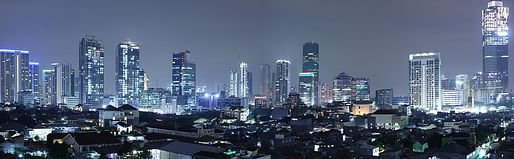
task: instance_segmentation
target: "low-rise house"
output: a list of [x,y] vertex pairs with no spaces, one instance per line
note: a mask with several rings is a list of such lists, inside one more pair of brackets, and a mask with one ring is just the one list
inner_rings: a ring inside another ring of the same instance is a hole
[[137,126],[139,123],[139,110],[127,104],[126,104],[119,107],[117,108],[111,105],[106,106],[105,108],[101,109],[98,110],[99,114],[99,126],[102,127],[113,127],[117,126],[115,124],[119,122],[123,122],[127,124]]
[[408,117],[409,116],[400,114],[392,110],[379,110],[370,115],[372,116],[371,117],[375,118],[374,122],[375,122],[373,125],[378,128],[387,129],[397,130],[405,128],[405,127],[408,123]]
[[79,153],[88,151],[92,151],[92,148],[99,147],[120,145],[121,141],[111,134],[107,132],[91,132],[89,133],[52,133],[47,136],[48,141],[47,141],[50,146],[53,143],[60,143],[60,144],[64,143],[71,146],[73,153]]

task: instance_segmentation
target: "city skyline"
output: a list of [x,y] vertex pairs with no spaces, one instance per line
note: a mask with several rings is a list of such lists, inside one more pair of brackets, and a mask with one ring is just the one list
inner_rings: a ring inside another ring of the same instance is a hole
[[[139,24],[134,26],[122,22],[105,26],[77,27],[68,16],[54,14],[64,12],[90,19],[80,7],[83,3],[70,3],[59,1],[58,5],[68,6],[68,9],[49,10],[50,4],[32,3],[28,6],[21,7],[25,3],[6,1],[0,8],[6,14],[0,14],[7,23],[0,27],[1,34],[12,38],[0,39],[0,48],[27,50],[31,52],[31,61],[39,62],[41,69],[48,69],[53,62],[70,63],[78,70],[76,51],[78,41],[85,35],[94,35],[103,42],[105,50],[105,94],[114,94],[115,51],[117,43],[127,38],[141,43],[141,65],[151,78],[150,87],[166,87],[171,81],[169,72],[160,72],[158,66],[152,66],[153,61],[168,64],[172,53],[184,49],[192,49],[194,61],[198,64],[198,86],[204,85],[212,91],[216,83],[227,83],[228,77],[223,73],[236,68],[240,61],[248,62],[249,72],[259,72],[259,64],[269,64],[273,66],[277,59],[286,59],[291,61],[291,75],[301,74],[301,60],[302,44],[311,41],[320,42],[320,82],[329,83],[340,72],[346,72],[355,76],[369,78],[372,82],[371,89],[394,88],[397,95],[408,95],[406,57],[410,52],[440,51],[444,69],[442,73],[450,78],[462,73],[471,74],[482,70],[481,66],[473,63],[481,63],[480,11],[484,8],[486,1],[467,2],[461,1],[443,2],[448,5],[439,6],[442,1],[426,2],[425,6],[416,6],[414,2],[404,1],[397,1],[393,3],[369,1],[355,1],[318,3],[312,5],[328,7],[326,11],[304,16],[310,17],[303,21],[287,18],[312,4],[304,0],[287,6],[285,2],[255,1],[250,2],[222,1],[217,4],[218,8],[212,9],[185,2],[168,2],[180,6],[190,6],[197,14],[184,16],[164,17],[155,17],[159,13],[173,13],[182,10],[167,10],[157,7],[153,12],[144,13],[155,18],[148,19],[140,18],[141,23],[153,23],[157,30]],[[375,22],[365,22],[342,13],[364,8],[356,7],[343,11],[346,6],[368,6],[375,3],[373,12],[364,14],[360,17],[375,19]],[[46,16],[37,21],[46,32],[39,32],[26,21],[13,19],[13,17],[26,17],[37,13]],[[388,67],[357,67],[360,62],[379,63],[384,59],[395,62],[387,63]],[[223,33],[230,35],[222,42],[217,42],[207,38],[203,40],[199,37],[216,37]],[[104,22],[115,19],[119,15],[110,15],[98,19]],[[369,41],[374,47],[362,48],[364,40],[372,37]],[[362,37],[344,28],[359,28]],[[103,6],[98,6],[99,14],[112,11]],[[395,29],[392,24],[401,20],[406,25]],[[23,9],[31,12],[16,13],[8,11],[14,9]],[[433,14],[423,14],[436,8],[441,12]],[[142,9],[154,7],[154,4],[143,4]],[[208,23],[214,26],[209,29],[199,24]],[[390,75],[385,74],[386,70],[397,70]],[[251,29],[265,34],[250,34]],[[294,77],[291,81],[295,86],[299,79]],[[234,11],[222,10],[225,8],[239,8]],[[456,23],[451,20],[455,18],[464,19]],[[57,23],[63,23],[62,34]],[[241,16],[230,14],[237,12],[245,13]],[[212,22],[206,17],[210,17],[220,22]],[[175,25],[177,20],[182,20],[182,25]],[[258,82],[254,82],[253,88],[258,88]],[[510,2],[505,2],[506,7],[512,6]],[[397,11],[388,13],[391,7]],[[106,2],[107,7],[115,2]],[[332,27],[325,28],[331,23],[335,23]],[[280,12],[279,7],[288,8]],[[239,22],[244,22],[244,26],[238,26]],[[389,41],[389,37],[395,37],[394,41]],[[38,40],[43,38],[50,38],[53,40]],[[219,57],[211,56],[215,54],[224,55]],[[421,37],[413,40],[410,36]],[[397,4],[414,7],[401,7]],[[470,7],[457,7],[463,4]],[[258,73],[254,80],[260,78]],[[207,77],[214,80],[203,80]],[[138,5],[136,3],[122,5]],[[260,19],[252,22],[252,18]],[[50,35],[60,37],[54,39]],[[143,15],[133,15],[138,18]],[[205,13],[214,13],[209,16]]]

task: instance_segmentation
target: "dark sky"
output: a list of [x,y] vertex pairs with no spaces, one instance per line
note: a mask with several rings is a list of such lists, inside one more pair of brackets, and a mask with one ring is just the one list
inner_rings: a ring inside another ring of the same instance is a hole
[[[73,1],[65,0],[0,0],[0,48],[11,48],[29,50],[31,60],[40,62],[45,68],[49,68],[51,62],[72,62],[77,68],[79,40],[86,34],[96,35],[104,43],[106,56],[106,92],[114,93],[114,65],[115,47],[121,40],[128,39],[141,43],[141,65],[150,75],[152,87],[164,87],[170,84],[170,71],[171,53],[186,48],[190,49],[197,65],[197,85],[205,85],[214,90],[214,83],[228,83],[230,69],[237,69],[239,61],[244,60],[249,64],[249,70],[254,73],[254,91],[258,90],[258,65],[262,63],[274,64],[277,59],[287,59],[292,61],[292,85],[296,87],[298,72],[301,68],[301,45],[307,41],[316,41],[320,43],[320,77],[323,82],[328,82],[340,72],[346,72],[352,75],[370,77],[372,90],[390,87],[394,88],[397,95],[407,95],[408,85],[408,54],[413,52],[430,51],[441,52],[442,60],[442,72],[451,77],[461,73],[470,73],[481,71],[481,10],[487,6],[487,0],[292,0],[164,0],[160,1],[104,0]],[[506,5],[512,8],[511,2]]]

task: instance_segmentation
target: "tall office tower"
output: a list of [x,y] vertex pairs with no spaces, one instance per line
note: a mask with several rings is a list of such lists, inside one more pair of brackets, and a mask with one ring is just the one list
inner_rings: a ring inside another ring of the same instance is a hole
[[490,97],[489,99],[493,98],[500,93],[506,92],[508,88],[508,61],[509,57],[508,52],[509,30],[508,24],[509,8],[504,6],[502,0],[489,0],[487,8],[482,10],[482,40],[483,62],[484,89],[487,91]]
[[34,95],[34,100],[35,104],[40,104],[41,94],[42,88],[41,90],[40,75],[40,70],[39,63],[35,62],[29,62],[29,66],[30,80],[30,85],[32,93],[33,97]]
[[273,84],[272,83],[271,70],[271,66],[268,64],[264,64],[260,65],[260,79],[259,94],[267,96],[269,99]]
[[9,102],[11,103],[18,102],[19,94],[21,92],[29,92],[31,91],[29,63],[29,51],[17,50],[0,49],[0,90],[1,88],[0,96],[1,102]]
[[143,79],[144,80],[143,89],[145,91],[149,89],[150,88],[149,83],[150,82],[150,78],[147,72],[144,72]]
[[81,39],[79,50],[79,62],[80,94],[79,92],[80,101],[84,106],[86,110],[90,108],[96,109],[101,107],[103,103],[104,93],[104,49],[101,41],[96,39],[95,36],[87,35]]
[[52,77],[53,76],[54,76],[52,81],[56,83],[52,85],[55,87],[51,90],[55,90],[53,96],[51,104],[57,104],[64,103],[64,98],[62,97],[67,97],[74,96],[73,87],[72,83],[73,79],[72,75],[75,74],[71,72],[73,72],[72,65],[68,63],[52,63],[53,71]]
[[[312,73],[314,77],[312,77],[314,81],[312,87],[312,96],[310,96],[311,105],[319,105],[319,44],[315,42],[308,42],[303,45],[303,57],[302,72],[305,73]],[[302,92],[299,93],[302,94]]]
[[392,101],[394,96],[394,93],[392,88],[387,88],[389,89],[382,89],[376,90],[376,99],[375,97],[376,103],[375,101],[377,107],[381,109],[389,105],[392,105]]
[[117,45],[117,52],[115,56],[116,71],[115,75],[116,81],[116,89],[117,103],[120,105],[127,104],[138,107],[139,105],[139,97],[144,88],[144,74],[140,66],[140,48],[138,44],[132,41],[126,40]]
[[172,95],[178,97],[182,100],[178,102],[182,105],[187,104],[189,108],[185,108],[181,110],[186,110],[191,107],[196,105],[196,65],[191,59],[191,52],[188,50],[184,50],[173,54],[172,69]]
[[455,79],[451,78],[448,78],[443,75],[441,77],[441,88],[444,90],[453,90],[457,87],[455,86],[456,82]]
[[331,103],[332,99],[332,89],[329,84],[323,83],[321,83],[320,86],[321,86],[320,93],[320,104],[325,105],[329,103]]
[[248,95],[246,96],[251,97],[253,96],[253,73],[251,72],[247,72],[248,90]]
[[370,82],[368,78],[353,78],[352,81],[351,87],[352,97],[352,101],[370,101],[371,99],[370,86]]
[[243,98],[249,97],[248,77],[248,65],[244,62],[243,61],[240,65],[240,69],[239,76],[240,74],[239,83],[239,93],[238,97]]
[[238,97],[239,95],[239,77],[237,71],[233,70],[232,70],[230,74],[230,78],[229,91],[229,96],[233,96]]
[[334,78],[333,85],[333,97],[332,95],[333,101],[342,102],[351,102],[352,93],[351,90],[351,86],[353,78],[352,76],[346,74],[346,73],[343,72],[338,75],[338,76]]
[[42,98],[43,100],[42,104],[45,105],[55,105],[57,104],[56,89],[56,81],[54,73],[55,69],[49,69],[47,70],[43,70],[42,73],[43,85],[43,89]]
[[303,73],[299,73],[299,85],[298,90],[299,88],[299,94],[301,101],[310,107],[315,106],[316,106],[316,102],[314,97],[316,96],[316,93],[314,89],[314,86],[316,82],[316,75],[312,72],[305,72]]
[[276,72],[275,91],[275,104],[283,104],[287,100],[290,89],[290,71],[289,69],[290,61],[284,60],[279,60],[275,63],[277,64]]
[[440,69],[441,65],[440,58],[440,54],[431,52],[429,53],[415,53],[409,55],[409,84],[410,100],[410,104],[416,108],[426,111],[437,111],[441,110],[441,97],[440,74]]

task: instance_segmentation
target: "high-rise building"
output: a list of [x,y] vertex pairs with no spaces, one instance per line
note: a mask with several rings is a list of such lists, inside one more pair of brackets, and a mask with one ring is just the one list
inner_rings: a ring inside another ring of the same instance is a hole
[[332,97],[333,93],[332,92],[332,88],[329,84],[323,83],[321,83],[320,86],[321,86],[320,93],[320,103],[321,105],[325,105],[332,102]]
[[353,78],[352,81],[351,87],[352,97],[352,101],[371,101],[370,84],[370,82],[368,78]]
[[180,105],[186,105],[189,107],[180,109],[182,110],[187,110],[196,105],[196,64],[190,59],[191,53],[189,50],[184,50],[173,54],[172,69],[172,95],[178,97]]
[[383,108],[389,105],[392,105],[392,101],[394,96],[392,87],[387,89],[382,89],[376,90],[376,99],[375,97],[376,102],[375,105],[380,108]]
[[246,98],[249,97],[249,91],[248,70],[248,66],[245,62],[241,62],[243,63],[240,63],[240,69],[239,76],[240,74],[239,83],[239,93],[238,97],[242,98]]
[[275,91],[275,99],[274,103],[279,105],[285,103],[288,97],[288,96],[290,89],[290,71],[289,69],[290,61],[284,60],[279,60],[275,63],[277,64],[276,72]]
[[343,72],[338,75],[338,76],[334,78],[333,85],[333,97],[332,95],[333,101],[342,102],[346,102],[350,103],[351,101],[352,92],[351,91],[351,86],[353,78],[352,76],[346,74],[346,73]]
[[79,95],[80,97],[80,103],[82,103],[86,109],[91,108],[95,109],[101,107],[103,103],[104,89],[104,49],[102,44],[100,40],[96,39],[96,37],[88,35],[81,39],[79,50],[79,61],[80,91]]
[[308,106],[315,106],[316,104],[315,97],[314,99],[316,93],[314,89],[314,86],[316,82],[316,77],[314,73],[310,72],[299,73],[299,94],[301,101],[307,105]]
[[116,67],[116,71],[115,75],[116,81],[116,87],[117,103],[121,105],[128,104],[134,106],[139,106],[139,99],[140,95],[144,88],[144,73],[140,66],[140,48],[138,44],[131,41],[127,40],[122,42],[117,46],[116,61],[115,60]]
[[[312,90],[309,91],[312,93],[306,93],[313,95],[309,97],[311,102],[308,102],[312,105],[319,105],[319,44],[315,42],[308,42],[303,45],[303,57],[302,72],[305,73],[312,73],[313,76],[311,77],[314,81],[313,80]],[[300,94],[305,94],[305,92],[300,92]],[[299,77],[302,78],[306,78],[304,77]],[[310,104],[305,103],[308,105]]]
[[508,61],[509,57],[508,53],[509,33],[508,19],[509,13],[509,8],[503,5],[502,0],[489,0],[487,8],[482,10],[482,40],[483,64],[484,88],[493,99],[497,94],[505,92],[508,87]]
[[67,97],[74,96],[74,92],[72,91],[74,86],[72,85],[74,80],[72,76],[74,71],[71,64],[67,63],[52,63],[53,70],[50,78],[52,78],[51,82],[55,82],[51,85],[53,91],[51,103],[52,104],[54,105],[64,103],[64,98],[62,97]]
[[29,51],[19,50],[0,49],[0,90],[1,88],[0,96],[1,102],[8,102],[13,103],[18,101],[19,93],[22,92],[31,92],[31,85],[29,65]]
[[230,74],[230,78],[229,91],[229,96],[233,96],[238,97],[239,95],[239,77],[237,71],[233,70],[232,70]]
[[248,90],[248,95],[246,96],[251,97],[253,96],[253,73],[251,72],[247,72]]
[[55,105],[57,104],[56,93],[56,81],[54,73],[55,70],[53,69],[44,69],[46,70],[42,70],[43,87],[42,100],[43,100],[42,104],[45,105]]
[[437,111],[441,110],[441,91],[440,78],[441,73],[440,69],[441,65],[440,58],[440,54],[438,53],[428,52],[430,53],[415,53],[409,55],[409,83],[410,101],[411,105],[422,110],[427,111]]
[[34,102],[35,104],[39,104],[40,103],[41,95],[42,90],[40,80],[40,70],[39,63],[35,62],[29,62],[29,68],[31,84],[30,83],[32,94],[34,97]]
[[269,99],[273,84],[271,74],[271,66],[268,64],[263,64],[261,65],[260,66],[260,79],[259,94],[267,96]]

